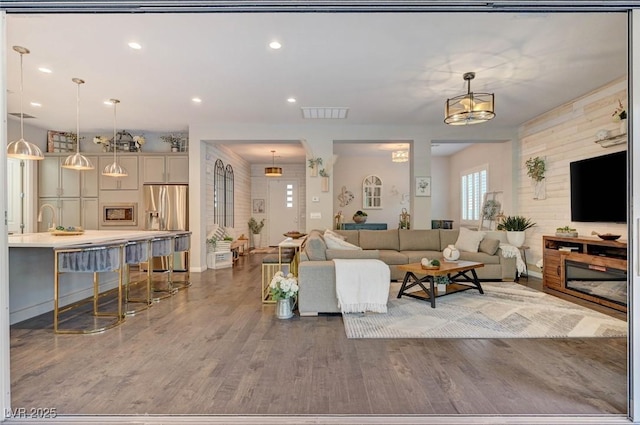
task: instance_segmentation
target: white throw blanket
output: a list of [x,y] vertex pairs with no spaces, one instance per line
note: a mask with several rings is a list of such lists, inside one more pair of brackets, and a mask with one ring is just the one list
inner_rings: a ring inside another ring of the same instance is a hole
[[353,313],[369,311],[386,314],[390,283],[390,268],[383,262],[376,259],[334,259],[336,279],[336,290],[339,307],[343,313]]
[[516,258],[516,263],[518,275],[522,273],[526,270],[526,266],[521,256],[520,250],[515,246],[503,243],[500,243],[499,247],[502,251],[503,258]]

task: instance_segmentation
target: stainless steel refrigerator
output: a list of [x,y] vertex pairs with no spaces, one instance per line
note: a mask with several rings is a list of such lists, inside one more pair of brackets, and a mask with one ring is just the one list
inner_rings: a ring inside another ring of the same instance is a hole
[[[145,226],[146,230],[189,230],[188,215],[188,185],[144,185],[143,190],[144,204]],[[174,271],[186,271],[188,258],[186,252],[175,253],[174,260]],[[155,258],[153,264],[154,270],[165,270],[169,267],[159,258]]]

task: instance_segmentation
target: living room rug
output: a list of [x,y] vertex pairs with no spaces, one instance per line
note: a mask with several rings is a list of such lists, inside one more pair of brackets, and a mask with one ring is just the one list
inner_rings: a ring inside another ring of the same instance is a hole
[[625,337],[628,331],[626,322],[513,282],[483,282],[484,296],[474,289],[437,298],[435,310],[428,302],[408,297],[396,298],[401,283],[391,283],[387,314],[367,313],[342,314],[347,338],[574,338],[597,337]]

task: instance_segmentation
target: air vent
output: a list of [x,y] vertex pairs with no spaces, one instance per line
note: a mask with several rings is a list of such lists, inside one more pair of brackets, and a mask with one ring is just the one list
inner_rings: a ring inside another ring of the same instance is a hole
[[301,107],[303,118],[308,119],[346,119],[348,114],[349,108],[345,107]]
[[[32,116],[28,114],[24,113],[23,116],[24,119],[35,118],[35,116]],[[19,113],[10,113],[8,114],[19,118],[21,117],[21,114]]]

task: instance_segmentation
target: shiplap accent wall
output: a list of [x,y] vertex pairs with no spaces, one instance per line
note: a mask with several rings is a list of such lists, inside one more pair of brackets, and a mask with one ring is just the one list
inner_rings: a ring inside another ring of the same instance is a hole
[[[603,223],[587,223],[571,222],[569,164],[573,161],[626,150],[627,144],[604,148],[596,143],[596,133],[602,129],[610,130],[612,135],[619,133],[620,123],[612,120],[612,115],[620,100],[625,108],[627,107],[627,80],[624,76],[573,101],[558,107],[523,124],[520,128],[520,164],[513,164],[521,170],[517,191],[518,204],[516,213],[532,219],[538,225],[527,231],[526,245],[530,247],[527,257],[530,271],[540,271],[534,264],[542,258],[542,235],[554,235],[556,228],[567,226],[575,228],[581,236],[590,236],[592,232],[621,234],[626,238],[627,226],[623,224]],[[546,163],[547,171],[545,175],[546,199],[533,200],[534,188],[531,179],[526,175],[525,160],[537,156],[544,158]],[[594,202],[598,202],[598,194],[594,192]],[[606,178],[606,170],[602,170],[603,178]]]
[[249,233],[247,223],[250,217],[251,211],[250,203],[251,193],[251,189],[250,164],[241,157],[235,154],[223,146],[210,144],[206,148],[206,223],[207,235],[214,226],[214,201],[213,197],[214,189],[215,163],[217,159],[221,159],[225,166],[229,164],[232,166],[234,174],[234,226],[232,232],[235,239],[242,234],[249,238]]
[[[265,219],[265,225],[261,234],[262,245],[267,246],[270,239],[268,222],[269,218],[269,213],[273,211],[269,204],[269,180],[278,177],[265,177],[264,174],[265,167],[273,166],[269,163],[263,164],[251,164],[251,199],[265,199],[265,214],[251,214],[251,210],[249,210],[250,215],[247,219],[252,216],[258,221]],[[306,175],[307,169],[306,164],[285,164],[287,163],[277,165],[283,169],[283,179],[290,179],[297,180],[299,190],[298,197],[300,210],[299,223],[298,227],[301,232],[306,229],[306,184]]]

